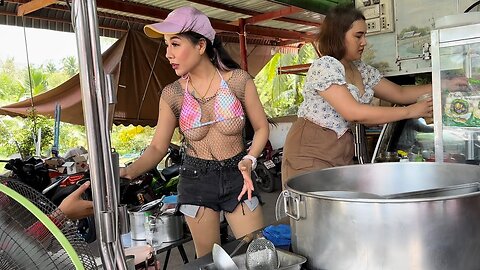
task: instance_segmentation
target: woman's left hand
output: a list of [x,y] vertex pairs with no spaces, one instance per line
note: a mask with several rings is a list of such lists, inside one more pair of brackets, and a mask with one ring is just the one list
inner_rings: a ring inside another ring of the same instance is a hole
[[248,200],[251,200],[252,196],[252,191],[254,190],[254,186],[251,178],[252,166],[252,161],[251,161],[247,159],[243,159],[238,163],[238,167],[242,174],[244,180],[244,184],[241,192],[237,199],[240,201],[245,193],[249,194],[248,195]]

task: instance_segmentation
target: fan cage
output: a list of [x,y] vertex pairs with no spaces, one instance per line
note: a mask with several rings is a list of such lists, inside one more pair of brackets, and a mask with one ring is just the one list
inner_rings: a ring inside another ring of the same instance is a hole
[[[34,214],[18,202],[0,191],[0,269],[10,270],[21,269],[57,269],[61,270],[76,269],[69,256],[55,236],[36,218]],[[77,232],[77,227],[75,223],[67,218],[63,214],[53,203],[40,193],[27,185],[16,180],[0,177],[0,183],[15,191],[30,201],[54,222],[69,242],[77,254],[81,262],[85,269],[97,269],[94,257],[87,244],[84,240]]]

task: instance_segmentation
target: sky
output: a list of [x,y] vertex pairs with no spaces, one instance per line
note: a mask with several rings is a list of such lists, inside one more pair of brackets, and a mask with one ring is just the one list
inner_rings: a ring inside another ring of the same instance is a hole
[[[20,65],[26,65],[27,61],[27,55],[25,43],[25,36],[27,40],[29,64],[40,65],[50,62],[60,65],[62,59],[68,56],[75,56],[77,59],[77,49],[76,38],[74,33],[63,32],[50,30],[27,28],[25,29],[26,35],[24,35],[24,31],[23,27],[0,25],[0,62],[10,57],[14,57],[16,63]],[[115,39],[109,39],[109,41],[100,43],[111,45]],[[106,49],[102,47],[102,51]]]

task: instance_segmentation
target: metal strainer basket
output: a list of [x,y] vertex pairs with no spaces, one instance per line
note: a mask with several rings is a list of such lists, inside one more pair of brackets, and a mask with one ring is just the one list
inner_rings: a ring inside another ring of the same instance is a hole
[[264,238],[259,238],[253,240],[249,245],[247,249],[246,256],[246,266],[248,270],[266,270],[277,269],[279,266],[279,262],[277,254],[276,249],[272,242]]

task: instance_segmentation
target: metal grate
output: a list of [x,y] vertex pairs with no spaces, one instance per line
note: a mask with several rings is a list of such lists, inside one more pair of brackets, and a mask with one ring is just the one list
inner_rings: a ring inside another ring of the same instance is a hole
[[[60,243],[40,221],[26,208],[21,204],[5,194],[0,192],[0,269],[57,269],[61,270],[72,269],[76,269],[70,258]],[[0,183],[17,192],[34,204],[56,224],[72,246],[78,255],[85,269],[97,269],[93,256],[87,247],[87,243],[77,234],[77,229],[75,223],[66,218],[61,212],[55,210],[58,208],[44,196],[23,183],[14,180],[1,178]]]

